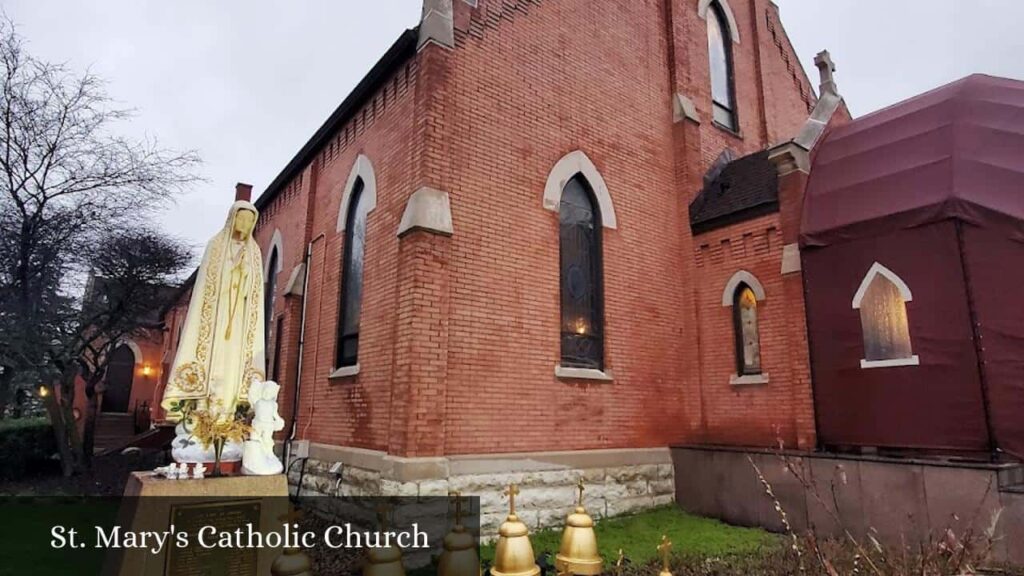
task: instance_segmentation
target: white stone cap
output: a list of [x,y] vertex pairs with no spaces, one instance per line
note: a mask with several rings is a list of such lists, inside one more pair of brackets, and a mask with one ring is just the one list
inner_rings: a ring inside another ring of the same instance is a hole
[[555,376],[560,379],[579,379],[609,382],[613,381],[613,377],[610,371],[594,369],[567,367],[559,365],[555,365]]
[[449,193],[428,187],[421,187],[412,194],[408,201],[399,226],[397,234],[400,237],[413,230],[422,230],[433,233],[449,236],[453,235],[453,227],[449,197]]
[[336,369],[327,377],[330,379],[335,379],[349,377],[357,375],[361,369],[358,363],[356,364],[347,366],[343,366]]
[[739,386],[760,385],[769,383],[769,373],[762,373],[760,374],[750,374],[741,376],[734,374],[730,376],[730,385],[735,386]]

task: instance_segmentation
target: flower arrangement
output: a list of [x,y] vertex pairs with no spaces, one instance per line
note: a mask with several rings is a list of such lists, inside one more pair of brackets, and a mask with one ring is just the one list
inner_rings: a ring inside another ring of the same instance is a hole
[[220,418],[206,410],[195,410],[190,415],[193,427],[192,434],[205,448],[229,441],[242,442],[251,431],[251,427],[242,420],[235,418]]
[[205,449],[214,448],[214,467],[212,476],[220,476],[220,460],[225,445],[229,442],[243,442],[251,432],[249,409],[248,403],[237,403],[231,411],[211,409],[209,400],[206,408],[199,408],[196,400],[183,400],[171,404],[169,413],[178,414],[184,428],[190,436],[181,440],[183,445],[199,443]]

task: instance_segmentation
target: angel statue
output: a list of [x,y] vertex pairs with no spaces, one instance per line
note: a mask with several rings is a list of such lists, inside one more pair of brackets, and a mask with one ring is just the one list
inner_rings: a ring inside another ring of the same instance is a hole
[[179,421],[171,453],[176,462],[236,462],[242,459],[242,442],[236,438],[229,438],[219,446],[220,452],[215,454],[208,438],[197,437],[197,422],[219,424],[232,423],[248,412],[249,389],[253,381],[265,381],[264,304],[262,254],[252,235],[258,216],[257,207],[246,201],[236,201],[231,207],[224,227],[209,241],[196,277],[183,330],[161,405],[172,421]]
[[280,474],[283,470],[283,465],[274,452],[273,433],[283,429],[285,424],[283,418],[279,415],[277,398],[280,386],[275,381],[254,381],[249,388],[249,397],[253,412],[251,439],[244,444],[242,467],[243,474],[252,475],[267,475]]

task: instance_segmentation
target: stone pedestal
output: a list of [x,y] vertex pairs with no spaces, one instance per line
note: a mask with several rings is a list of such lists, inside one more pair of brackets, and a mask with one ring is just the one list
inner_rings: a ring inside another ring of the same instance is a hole
[[196,541],[196,530],[201,526],[210,525],[222,530],[246,529],[245,524],[252,523],[254,531],[265,533],[282,531],[282,522],[279,518],[289,512],[287,481],[285,475],[263,476],[239,476],[193,480],[170,480],[145,472],[132,474],[126,487],[118,518],[121,533],[165,532],[174,524],[175,530],[189,533],[189,547],[175,547],[173,535],[160,552],[155,554],[146,549],[116,549],[108,551],[103,574],[123,576],[187,576],[214,573],[229,576],[268,576],[274,559],[283,551],[279,548],[259,548],[203,549]]

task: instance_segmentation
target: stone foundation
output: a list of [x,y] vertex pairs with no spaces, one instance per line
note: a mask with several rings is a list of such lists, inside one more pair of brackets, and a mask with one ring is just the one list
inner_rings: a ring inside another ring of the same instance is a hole
[[[509,483],[518,483],[520,492],[516,499],[517,514],[532,529],[561,526],[575,503],[577,481],[582,475],[585,483],[585,506],[594,519],[620,515],[669,504],[674,501],[674,475],[670,452],[667,448],[578,451],[459,456],[436,458],[399,458],[376,451],[312,444],[302,480],[301,496],[443,496],[454,490],[480,498],[481,533],[486,536],[495,532],[508,511],[507,498],[502,495]],[[296,493],[301,465],[297,463],[289,473],[290,489]],[[338,462],[342,463],[340,476],[329,471]]]
[[[810,529],[820,536],[844,537],[847,531],[862,539],[868,534],[886,544],[898,547],[941,538],[948,527],[959,537],[970,531],[978,535],[993,527],[996,538],[992,552],[993,560],[1024,564],[1024,469],[1020,464],[991,464],[954,461],[891,458],[787,451],[780,454],[764,450],[721,447],[673,447],[673,458],[678,471],[676,491],[677,504],[686,512],[720,519],[734,525],[763,527],[781,533],[784,529],[775,502],[767,495],[754,466],[771,486],[793,529],[800,532]],[[788,465],[800,471],[803,483],[787,470],[780,456],[784,456]]]

